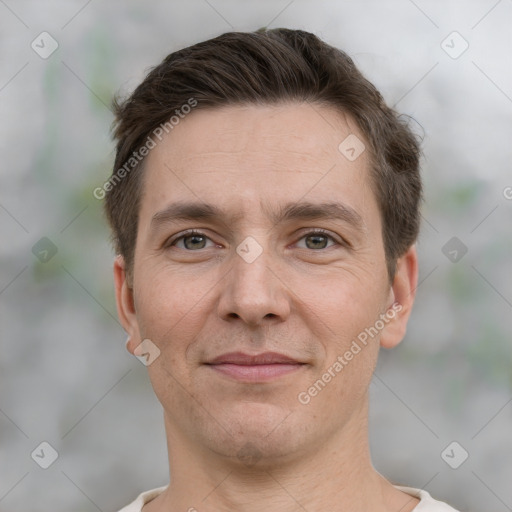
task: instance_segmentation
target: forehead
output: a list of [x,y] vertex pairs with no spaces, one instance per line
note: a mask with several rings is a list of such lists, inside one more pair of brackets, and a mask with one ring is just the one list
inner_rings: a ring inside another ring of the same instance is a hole
[[[356,159],[346,158],[344,141],[364,143],[364,137],[353,120],[332,108],[308,103],[296,104],[288,104],[253,106],[231,106],[193,111],[159,141],[146,158],[143,200],[140,215],[142,225],[156,213],[173,202],[186,200],[214,204],[229,210],[239,218],[264,204],[282,205],[306,199],[310,202],[342,202],[365,217],[363,210],[376,210],[376,203],[370,190],[368,169],[369,157],[365,150]],[[354,149],[359,152],[362,146],[358,146]]]

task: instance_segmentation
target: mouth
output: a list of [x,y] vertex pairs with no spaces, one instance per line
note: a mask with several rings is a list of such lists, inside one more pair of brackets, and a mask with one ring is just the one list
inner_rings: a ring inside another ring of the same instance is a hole
[[300,370],[304,368],[306,364],[283,354],[272,352],[266,352],[261,354],[253,355],[246,354],[239,352],[224,354],[206,363],[209,368],[225,376],[236,380],[248,382],[262,382],[276,379]]
[[226,363],[222,363],[222,364],[210,365],[211,369],[234,379],[251,382],[258,382],[270,380],[295,372],[304,367],[305,365],[300,363],[290,364],[281,363],[265,365],[241,365]]

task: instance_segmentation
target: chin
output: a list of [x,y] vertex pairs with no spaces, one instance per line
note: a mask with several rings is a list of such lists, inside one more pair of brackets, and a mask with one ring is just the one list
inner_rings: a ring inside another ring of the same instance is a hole
[[284,438],[277,435],[275,439],[271,439],[259,436],[253,436],[245,434],[241,434],[228,442],[223,441],[210,448],[218,455],[224,456],[232,462],[237,468],[244,467],[255,469],[267,470],[274,469],[281,464],[287,463],[293,460],[297,450],[298,443],[288,436]]
[[275,467],[276,463],[293,455],[301,444],[299,437],[303,429],[290,423],[293,413],[289,410],[267,404],[241,404],[236,414],[225,415],[219,422],[224,425],[229,425],[229,433],[222,429],[217,438],[209,440],[210,448],[216,453],[234,460],[237,464],[242,463],[248,466],[255,466],[263,468],[267,463],[269,467]]

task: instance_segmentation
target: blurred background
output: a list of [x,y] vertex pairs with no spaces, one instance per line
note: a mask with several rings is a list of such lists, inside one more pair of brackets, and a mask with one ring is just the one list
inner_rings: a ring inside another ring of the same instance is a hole
[[398,110],[412,117],[415,131],[424,136],[423,174],[427,191],[419,247],[421,269],[416,305],[405,341],[393,351],[383,351],[371,388],[370,435],[375,468],[394,483],[423,488],[462,511],[512,511],[512,271],[512,69],[512,0],[415,1],[193,0],[184,1],[0,0],[0,233],[0,512],[117,511],[141,492],[168,483],[167,456],[161,407],[152,391],[145,367],[125,350],[125,335],[116,316],[112,275],[113,255],[99,200],[92,193],[110,174],[114,154],[109,129],[112,119],[109,102],[116,91],[130,92],[168,53],[231,30],[250,31],[265,26],[305,29],[348,52],[363,72]]

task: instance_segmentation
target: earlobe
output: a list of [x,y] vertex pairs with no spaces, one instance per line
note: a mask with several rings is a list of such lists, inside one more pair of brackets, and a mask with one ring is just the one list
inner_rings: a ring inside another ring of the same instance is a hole
[[116,303],[118,315],[121,323],[128,335],[126,343],[126,347],[129,352],[133,354],[136,347],[140,344],[141,340],[134,303],[133,290],[129,285],[127,278],[126,268],[124,258],[118,254],[115,259],[113,267],[116,297]]
[[406,252],[403,256],[398,259],[396,269],[394,280],[390,291],[391,303],[388,308],[390,320],[381,334],[380,345],[385,348],[392,348],[399,344],[405,336],[407,324],[413,305],[416,291],[418,276],[418,266],[417,253],[414,244]]

